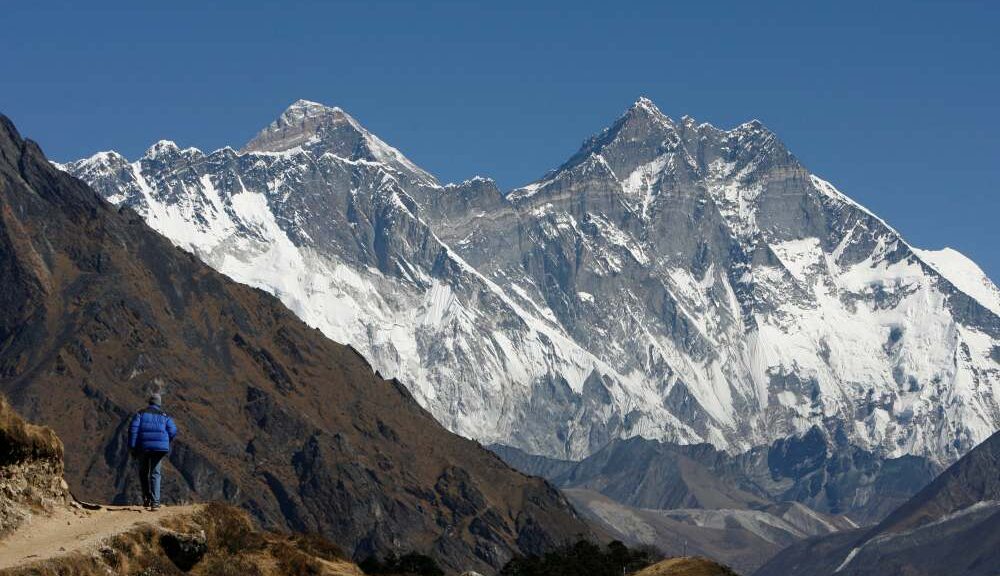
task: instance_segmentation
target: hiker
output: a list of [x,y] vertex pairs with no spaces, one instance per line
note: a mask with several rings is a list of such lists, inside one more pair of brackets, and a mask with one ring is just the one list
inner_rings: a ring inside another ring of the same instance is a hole
[[134,415],[130,424],[129,447],[132,457],[138,460],[141,486],[143,494],[143,506],[156,511],[160,506],[161,462],[170,450],[170,443],[177,434],[177,428],[171,417],[161,409],[162,399],[160,393],[154,393],[149,396],[148,406]]

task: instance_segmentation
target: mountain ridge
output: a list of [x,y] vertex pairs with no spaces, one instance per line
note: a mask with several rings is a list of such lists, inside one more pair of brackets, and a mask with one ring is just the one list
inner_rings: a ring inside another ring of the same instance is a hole
[[[642,98],[608,129],[587,141],[571,159],[533,184],[504,193],[486,178],[443,186],[395,159],[380,162],[352,156],[354,144],[340,155],[300,148],[278,153],[178,154],[170,163],[93,160],[62,165],[95,186],[105,197],[136,208],[154,227],[231,277],[275,293],[310,324],[337,340],[352,343],[384,374],[401,378],[423,405],[451,430],[486,443],[499,442],[555,457],[582,458],[614,438],[638,435],[673,442],[708,442],[735,453],[820,426],[861,446],[891,456],[913,453],[950,463],[999,426],[1000,318],[929,264],[882,220],[801,166],[775,135],[756,121],[726,131],[686,118],[673,122]],[[355,135],[323,144],[332,147],[356,143]]]

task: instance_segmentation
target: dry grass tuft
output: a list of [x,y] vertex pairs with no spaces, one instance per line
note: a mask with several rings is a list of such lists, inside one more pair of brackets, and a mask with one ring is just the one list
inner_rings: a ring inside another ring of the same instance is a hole
[[61,462],[63,455],[63,444],[54,431],[49,428],[30,424],[23,420],[13,409],[5,397],[0,396],[0,466],[15,464],[30,460],[53,460]]
[[298,549],[310,555],[330,561],[343,561],[349,559],[349,556],[337,545],[322,535],[315,533],[295,534],[292,539]]

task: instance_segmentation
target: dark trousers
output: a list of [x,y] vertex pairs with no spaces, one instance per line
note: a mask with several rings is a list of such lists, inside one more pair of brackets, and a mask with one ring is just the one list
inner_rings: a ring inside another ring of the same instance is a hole
[[161,461],[167,452],[158,452],[144,451],[139,454],[139,471],[144,503],[149,504],[159,504],[160,500],[161,470]]

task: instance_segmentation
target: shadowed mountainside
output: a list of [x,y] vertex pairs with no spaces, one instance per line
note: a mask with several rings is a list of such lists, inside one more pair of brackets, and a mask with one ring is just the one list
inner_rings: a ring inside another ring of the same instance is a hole
[[953,576],[994,576],[1000,566],[1000,433],[995,433],[944,472],[930,484],[873,528],[855,530],[804,541],[787,548],[772,559],[755,574],[759,576],[788,576],[836,573],[853,576],[876,576],[886,574],[903,574],[915,576],[946,574]]

